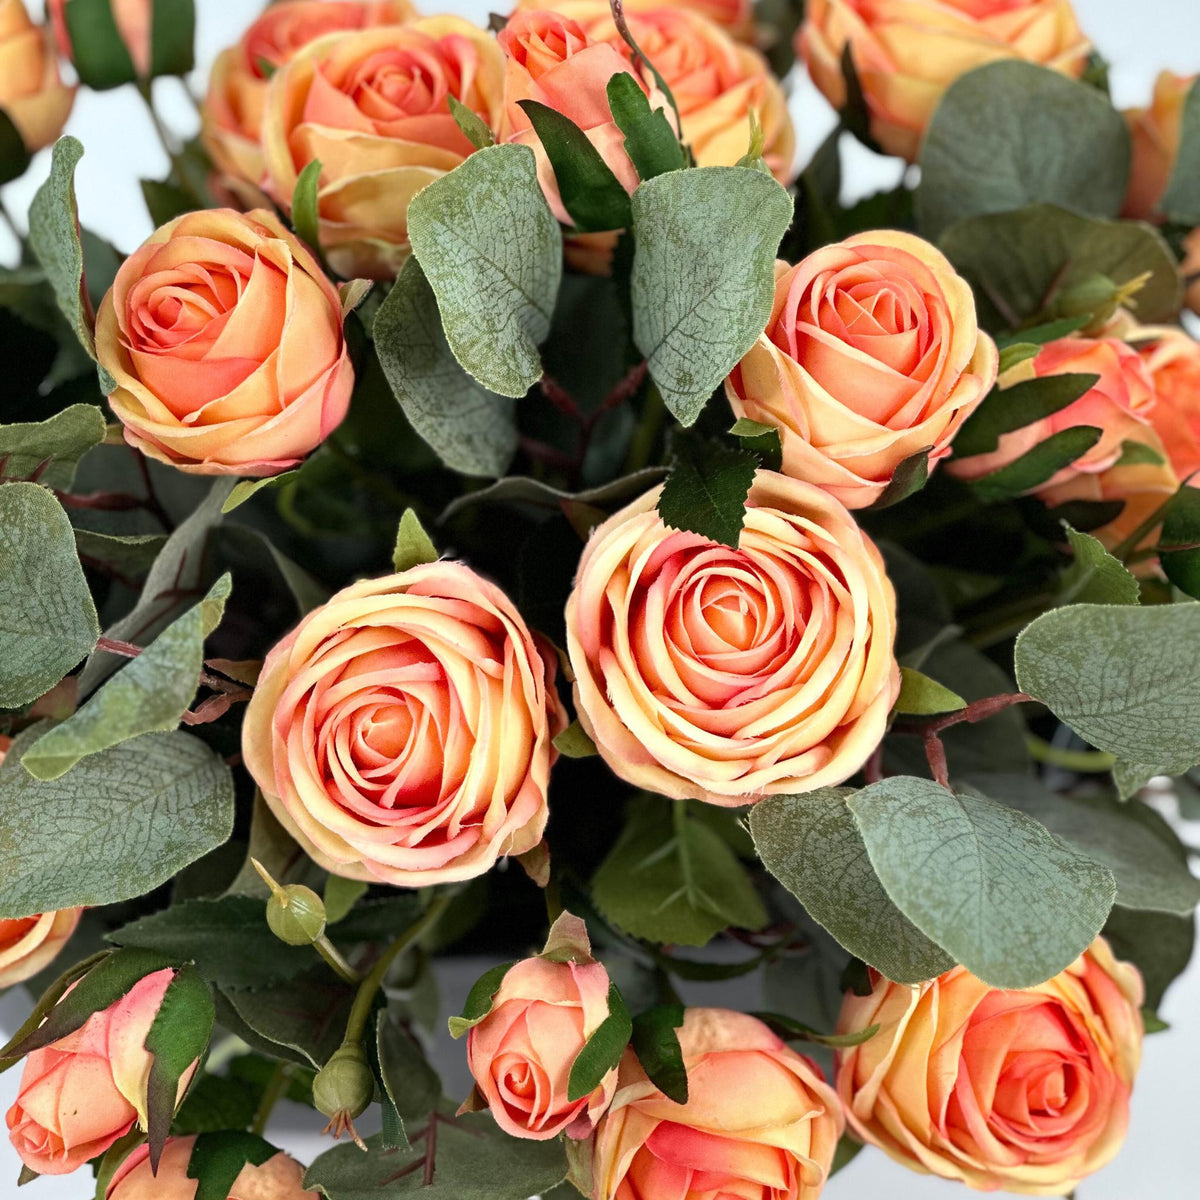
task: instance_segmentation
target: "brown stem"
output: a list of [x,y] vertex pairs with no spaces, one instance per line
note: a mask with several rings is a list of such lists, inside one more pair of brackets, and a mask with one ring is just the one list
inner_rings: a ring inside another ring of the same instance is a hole
[[143,653],[143,648],[131,643],[102,636],[98,639],[97,648],[123,657],[134,658]]
[[931,771],[936,782],[943,787],[950,791],[948,764],[944,745],[936,730],[927,730],[924,736],[924,746],[926,755]]
[[165,530],[170,531],[174,530],[174,524],[158,499],[150,473],[146,456],[134,448],[130,447],[138,466],[146,493],[145,504],[146,509],[158,520]]

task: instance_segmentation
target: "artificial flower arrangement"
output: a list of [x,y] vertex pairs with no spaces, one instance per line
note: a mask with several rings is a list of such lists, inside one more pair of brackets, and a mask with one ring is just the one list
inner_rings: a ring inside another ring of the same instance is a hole
[[[28,1179],[77,1171],[99,1200],[356,1200],[360,1197],[812,1200],[865,1143],[908,1167],[979,1188],[1060,1196],[1114,1157],[1125,1131],[1144,1033],[1191,952],[1199,882],[1147,784],[1195,814],[1200,701],[1200,349],[1181,323],[1200,259],[1200,87],[1164,74],[1147,109],[1121,115],[1067,0],[779,0],[524,1],[485,28],[396,0],[280,0],[215,61],[194,142],[161,127],[172,173],[142,186],[157,232],[126,257],[88,231],[72,187],[81,144],[59,139],[0,287],[0,735],[0,986],[28,986],[33,1010],[0,1053],[23,1076],[6,1124]],[[78,87],[154,90],[192,68],[192,0],[51,0],[45,29],[15,0],[0,0],[0,179],[13,180],[62,132]],[[435,959],[460,952],[494,961],[449,1023],[476,1084],[448,1100],[427,1053],[439,1027]],[[842,204],[839,148],[848,136],[921,166],[892,191]],[[283,1096],[315,1106],[339,1141],[303,1167],[263,1137]],[[794,51],[841,118],[819,149],[791,124],[784,90]],[[706,1005],[706,984],[740,976],[763,998],[753,1013]]]

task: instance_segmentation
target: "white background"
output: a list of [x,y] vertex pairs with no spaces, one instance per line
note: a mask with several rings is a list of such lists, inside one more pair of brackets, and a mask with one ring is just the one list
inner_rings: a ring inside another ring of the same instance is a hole
[[[1134,1099],[1131,1127],[1125,1149],[1116,1162],[1077,1190],[1078,1200],[1189,1200],[1200,1195],[1194,1162],[1200,1112],[1200,964],[1196,962],[1168,994],[1161,1015],[1173,1028],[1148,1040]],[[76,176],[82,222],[127,253],[152,231],[137,184],[140,177],[162,178],[168,168],[137,95],[127,88],[103,94],[80,93],[68,129],[82,141],[87,151]],[[1114,98],[1120,107],[1146,102],[1157,70],[1200,71],[1200,4],[1195,0],[1074,0],[1081,23],[1110,63]],[[936,1200],[967,1195],[962,1187],[912,1174],[869,1149],[833,1181],[825,1193],[832,1200],[859,1200],[879,1196],[892,1200]],[[201,90],[214,54],[238,36],[263,6],[256,0],[198,0],[196,87]],[[806,80],[795,79],[793,105],[802,162],[832,126],[832,114]],[[268,1135],[307,1162],[322,1149],[314,1113],[283,1105]],[[849,146],[846,189],[853,196],[897,183],[900,168],[895,161],[878,159],[856,146]],[[24,1195],[31,1200],[90,1200],[91,1177],[37,1180]],[[157,84],[161,112],[181,132],[194,133],[196,114],[175,80]],[[3,189],[4,202],[21,221],[33,192],[47,172],[48,158],[44,152],[24,178]],[[477,972],[475,964],[449,963],[443,981],[445,1011],[454,1012]],[[28,1000],[21,988],[0,998],[0,1029],[15,1027],[28,1012]],[[454,1095],[465,1090],[461,1048],[450,1047],[439,1057],[448,1088]],[[0,1138],[0,1197],[14,1196],[19,1165],[7,1141]],[[454,11],[479,21],[488,10],[504,4],[453,0],[439,5],[426,0],[423,11]],[[16,1092],[19,1071],[0,1076],[0,1108],[7,1108]],[[691,998],[702,1002],[739,1004],[739,1000],[700,992]],[[13,248],[0,228],[0,260],[10,260]],[[1193,824],[1183,832],[1192,845],[1200,844],[1200,824]]]

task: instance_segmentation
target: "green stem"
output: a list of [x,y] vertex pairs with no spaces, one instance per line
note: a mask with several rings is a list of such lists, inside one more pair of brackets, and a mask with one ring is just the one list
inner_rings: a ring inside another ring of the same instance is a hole
[[280,1063],[275,1069],[268,1082],[256,1110],[250,1132],[260,1137],[264,1134],[271,1115],[278,1101],[285,1095],[290,1083],[292,1068],[290,1063]]
[[652,382],[645,390],[641,417],[631,439],[623,472],[628,474],[644,468],[650,461],[656,441],[660,433],[666,417],[666,407],[659,390]]
[[1116,761],[1115,756],[1107,752],[1091,750],[1073,750],[1056,746],[1035,735],[1027,735],[1026,743],[1030,753],[1035,761],[1079,773],[1101,773],[1109,771]]
[[359,984],[363,977],[351,967],[324,933],[317,940],[312,943],[314,948],[337,975],[352,986]]

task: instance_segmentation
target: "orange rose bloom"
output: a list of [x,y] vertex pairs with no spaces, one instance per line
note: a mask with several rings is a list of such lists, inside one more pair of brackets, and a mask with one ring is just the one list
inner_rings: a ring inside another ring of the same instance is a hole
[[1174,472],[1182,481],[1200,471],[1200,344],[1178,327],[1139,329],[1139,337],[1153,335],[1152,340],[1139,340],[1138,349],[1148,369],[1156,395],[1156,402],[1148,417],[1161,441]]
[[[28,1055],[17,1098],[6,1117],[10,1140],[25,1165],[40,1174],[68,1174],[98,1155],[131,1130],[136,1120],[144,1130],[147,1122],[147,1087],[153,1058],[143,1045],[175,973],[169,967],[142,978],[120,1001],[88,1018],[80,1029]],[[196,1068],[194,1063],[180,1080],[178,1095],[181,1099]]]
[[960,76],[979,66],[1009,58],[1028,61],[1077,78],[1085,68],[1092,47],[1080,30],[1069,0],[810,0],[796,42],[815,84],[836,109],[846,104],[846,92],[841,63],[844,48],[849,45],[870,114],[872,135],[885,151],[915,162],[921,137],[942,95]]
[[[721,26],[741,40],[752,43],[754,39],[753,0],[626,0],[624,7],[626,14],[650,12],[666,9],[680,9],[699,14]],[[521,0],[515,7],[515,11],[544,9],[548,7],[560,11],[573,0],[568,0],[555,4],[548,4],[546,0]]]
[[1171,175],[1179,149],[1183,108],[1194,77],[1179,76],[1169,71],[1161,71],[1157,78],[1150,107],[1126,109],[1125,116],[1132,139],[1132,160],[1129,184],[1122,215],[1134,219],[1148,219],[1154,216]]
[[[111,0],[110,5],[118,33],[129,54],[138,78],[147,78],[151,66],[153,19],[153,0]],[[46,0],[47,13],[51,18],[60,53],[69,60],[73,57],[71,41],[66,18],[66,10],[72,0]]]
[[[198,1180],[187,1177],[187,1171],[196,1138],[191,1136],[168,1138],[156,1175],[151,1172],[148,1144],[141,1145],[125,1159],[115,1173],[106,1191],[106,1200],[194,1200],[199,1184]],[[248,1162],[236,1177],[227,1200],[319,1200],[319,1193],[303,1189],[304,1168],[281,1151],[258,1167]]]
[[575,699],[580,721],[615,774],[635,785],[676,799],[695,798],[726,806],[740,806],[771,794],[804,792],[841,783],[861,767],[881,740],[900,682],[894,654],[895,598],[879,552],[842,505],[818,486],[759,470],[750,491],[738,550],[665,526],[655,508],[661,488],[648,493],[595,528],[584,551],[566,613],[569,658],[576,676]]
[[813,1062],[790,1049],[765,1024],[751,1016],[725,1009],[689,1008],[678,1035],[688,1076],[689,1101],[683,1106],[668,1099],[650,1082],[632,1050],[625,1053],[612,1106],[599,1124],[591,1153],[577,1152],[572,1178],[590,1184],[593,1200],[707,1200],[716,1197],[744,1200],[816,1200],[824,1185],[844,1123],[838,1099]]
[[869,996],[846,995],[838,1027],[840,1033],[856,1033],[878,1023],[879,1032],[862,1044],[838,1053],[837,1086],[852,1132],[914,1170],[963,1181],[973,1188],[1060,1197],[1116,1156],[1125,1135],[1131,1091],[1141,1053],[1143,985],[1136,967],[1117,961],[1102,937],[1068,968],[1037,987],[1025,990],[994,990],[960,966],[917,987],[895,984],[872,971],[873,989]]
[[502,57],[493,37],[460,18],[447,16],[412,21],[405,25],[329,35],[309,44],[271,78],[261,130],[270,191],[278,203],[289,209],[299,174],[314,159],[322,163],[318,196],[321,243],[329,261],[340,274],[393,279],[408,256],[407,207],[414,194],[461,163],[475,149],[452,117],[447,97],[453,96],[494,128],[501,103]]
[[203,111],[202,139],[217,168],[235,180],[261,187],[265,174],[265,163],[261,147],[261,132],[269,77],[315,39],[331,32],[402,23],[417,15],[409,0],[283,0],[270,5],[235,46],[225,50],[214,61]]
[[612,1100],[618,1080],[614,1068],[591,1094],[573,1102],[567,1098],[570,1071],[589,1038],[609,1016],[609,975],[601,963],[556,962],[539,956],[519,961],[505,975],[488,1015],[468,1033],[467,1061],[478,1088],[500,1128],[514,1137],[546,1141],[565,1131],[575,1139],[587,1137]]
[[189,472],[204,474],[269,475],[294,467],[344,419],[353,387],[353,371],[344,339],[339,295],[307,248],[271,212],[255,211],[245,215],[224,208],[187,214],[165,225],[125,261],[99,310],[96,328],[97,357],[119,384],[108,402],[125,427],[126,440],[150,456]]
[[904,459],[929,448],[930,467],[948,455],[954,435],[995,383],[998,358],[993,341],[978,328],[972,291],[937,248],[909,233],[881,231],[860,234],[814,252],[794,268],[778,263],[774,309],[766,329],[727,380],[726,393],[736,414],[779,428],[785,473],[823,487],[849,508],[865,507],[877,500]]
[[27,151],[31,154],[54,142],[61,133],[73,106],[75,90],[62,84],[52,44],[45,30],[32,22],[21,0],[0,0],[0,110],[12,121]]
[[352,585],[312,612],[268,656],[243,723],[244,760],[277,818],[318,864],[345,877],[413,887],[469,879],[489,870],[500,856],[522,854],[539,843],[547,820],[547,793],[554,738],[567,722],[554,686],[554,656],[542,653],[511,601],[496,587],[459,562],[440,562]]

